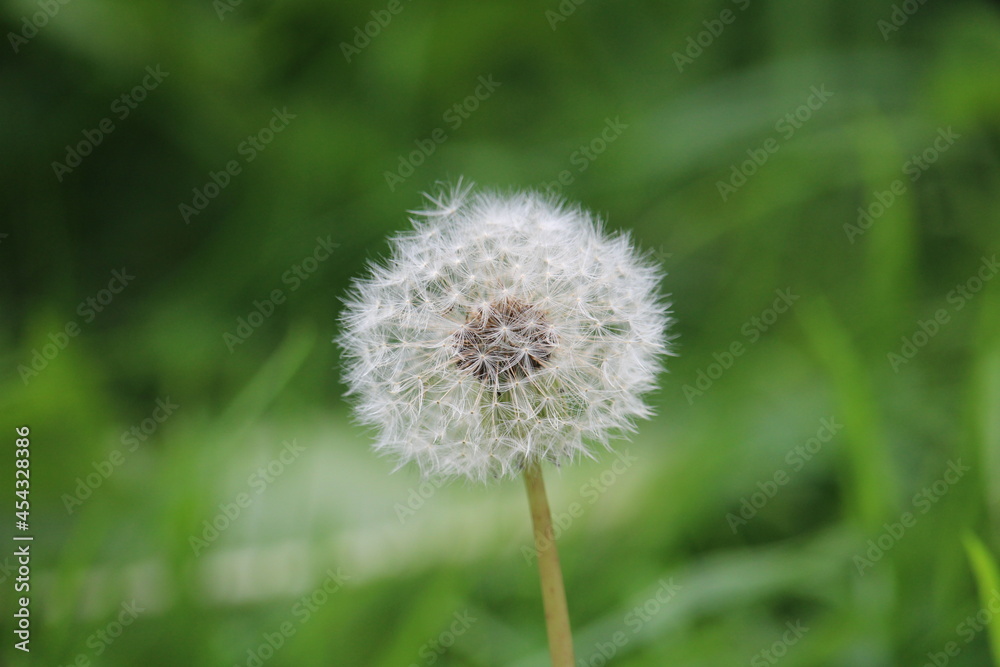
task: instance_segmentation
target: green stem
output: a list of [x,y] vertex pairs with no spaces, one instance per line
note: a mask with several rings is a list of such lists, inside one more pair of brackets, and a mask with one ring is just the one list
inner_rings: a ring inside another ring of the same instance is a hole
[[563,579],[552,527],[551,515],[540,465],[536,462],[527,467],[524,473],[533,525],[535,547],[537,555],[550,652],[553,667],[573,667],[574,659],[572,637]]

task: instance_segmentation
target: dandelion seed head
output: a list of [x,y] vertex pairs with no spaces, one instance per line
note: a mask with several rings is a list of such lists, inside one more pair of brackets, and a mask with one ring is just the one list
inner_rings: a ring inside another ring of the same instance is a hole
[[670,353],[666,331],[670,321],[668,307],[659,294],[661,268],[635,249],[628,235],[605,233],[602,223],[587,212],[538,193],[475,192],[461,185],[428,197],[429,209],[413,213],[412,229],[394,236],[388,259],[370,265],[366,276],[356,279],[346,300],[338,341],[343,351],[345,380],[359,420],[376,428],[375,450],[395,457],[401,466],[413,461],[427,477],[460,477],[481,481],[516,475],[528,464],[543,460],[558,464],[593,455],[593,446],[608,446],[611,439],[634,430],[635,421],[652,413],[642,397],[654,388],[663,356]]

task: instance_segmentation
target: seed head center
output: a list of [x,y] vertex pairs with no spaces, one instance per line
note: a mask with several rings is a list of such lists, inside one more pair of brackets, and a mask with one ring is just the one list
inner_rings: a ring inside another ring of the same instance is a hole
[[453,336],[456,363],[460,369],[469,371],[483,382],[495,387],[508,382],[522,378],[543,367],[550,357],[556,345],[557,339],[552,327],[542,311],[534,306],[509,296],[505,296],[469,313],[466,322]]

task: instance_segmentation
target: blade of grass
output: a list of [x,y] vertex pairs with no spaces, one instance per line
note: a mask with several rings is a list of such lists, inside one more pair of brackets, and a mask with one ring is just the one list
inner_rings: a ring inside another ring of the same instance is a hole
[[[1000,594],[1000,569],[994,556],[977,536],[970,532],[964,536],[963,541],[977,584],[981,606],[986,609],[990,608],[991,599]],[[987,626],[988,639],[994,665],[1000,666],[1000,629],[997,624],[991,622]]]

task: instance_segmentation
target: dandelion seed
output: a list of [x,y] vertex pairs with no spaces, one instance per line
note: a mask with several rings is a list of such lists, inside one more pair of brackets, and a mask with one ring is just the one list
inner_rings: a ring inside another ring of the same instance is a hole
[[477,481],[518,475],[526,466],[543,459],[562,464],[593,453],[593,446],[607,446],[612,438],[633,430],[635,420],[651,414],[641,397],[653,388],[662,357],[668,350],[665,331],[670,319],[658,291],[661,270],[635,251],[627,234],[608,234],[589,213],[535,193],[512,194],[472,193],[469,185],[427,197],[432,207],[416,214],[412,230],[394,237],[391,256],[354,283],[343,316],[339,341],[344,351],[347,383],[361,421],[378,429],[375,450],[394,456],[402,464],[414,461],[426,477],[463,477]]

